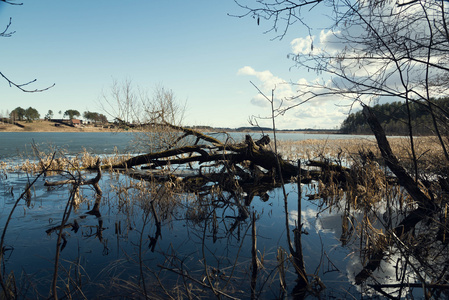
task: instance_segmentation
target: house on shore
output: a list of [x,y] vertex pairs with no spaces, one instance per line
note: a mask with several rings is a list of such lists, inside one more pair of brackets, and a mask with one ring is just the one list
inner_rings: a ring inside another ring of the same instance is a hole
[[75,127],[80,127],[83,123],[83,121],[79,119],[71,119],[70,122],[71,125]]

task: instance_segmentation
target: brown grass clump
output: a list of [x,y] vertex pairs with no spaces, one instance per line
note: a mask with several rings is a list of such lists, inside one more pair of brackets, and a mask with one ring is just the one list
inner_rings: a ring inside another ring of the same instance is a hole
[[[0,162],[0,170],[19,171],[34,173],[42,171],[45,169],[49,172],[69,171],[87,169],[95,167],[97,159],[100,158],[96,155],[93,155],[84,150],[85,151],[75,156],[67,156],[62,153],[57,154],[55,153],[49,153],[39,152],[34,154],[36,158],[32,159],[28,158],[24,159],[19,163],[14,164],[9,162],[4,161]],[[114,154],[108,156],[100,157],[101,165],[103,168],[111,166],[129,158],[129,154],[125,155],[119,154],[117,150]]]
[[374,139],[367,139],[355,138],[353,139],[346,139],[318,140],[314,139],[302,140],[297,141],[293,140],[277,141],[279,151],[286,159],[294,161],[299,159],[306,160],[313,160],[321,158],[335,158],[340,157],[343,159],[349,159],[352,155],[357,153],[361,146],[366,146],[374,151],[377,146]]

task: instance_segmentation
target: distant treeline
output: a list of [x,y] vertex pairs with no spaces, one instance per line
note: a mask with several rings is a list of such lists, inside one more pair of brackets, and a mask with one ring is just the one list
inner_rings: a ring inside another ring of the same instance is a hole
[[[257,127],[253,126],[232,128],[228,127],[217,127],[198,125],[196,126],[186,126],[186,128],[192,128],[196,130],[212,131],[235,132],[258,132],[263,131],[269,133],[274,129],[267,127]],[[340,133],[340,129],[317,129],[308,128],[304,129],[277,129],[277,131],[282,132],[295,132],[316,133],[335,134]]]
[[[408,120],[407,107],[405,102],[393,102],[380,105],[374,105],[373,110],[378,119],[383,126],[388,135],[408,135]],[[428,103],[423,101],[414,101],[409,104],[410,109],[411,123],[413,127],[413,133],[417,135],[430,135],[434,134],[433,129],[433,122]],[[358,111],[349,115],[343,122],[341,126],[341,132],[348,134],[372,134],[368,124],[366,122],[362,112]],[[449,97],[430,100],[434,105],[432,106],[437,122],[447,122],[448,115],[438,108],[443,108],[446,112],[449,111]]]

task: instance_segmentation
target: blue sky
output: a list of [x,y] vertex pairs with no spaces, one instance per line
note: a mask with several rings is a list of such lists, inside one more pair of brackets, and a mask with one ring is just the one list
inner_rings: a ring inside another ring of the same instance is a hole
[[[303,27],[292,27],[287,36],[281,40],[271,40],[276,34],[262,33],[273,24],[263,21],[259,27],[253,18],[235,18],[228,15],[244,13],[232,0],[150,1],[98,1],[24,0],[20,7],[0,3],[0,28],[4,28],[12,17],[11,31],[17,32],[10,38],[0,38],[2,53],[0,71],[17,83],[38,79],[30,88],[43,88],[55,83],[54,87],[42,93],[24,93],[0,80],[0,113],[4,115],[18,106],[36,108],[43,117],[50,108],[55,112],[71,109],[102,112],[99,102],[103,94],[108,93],[113,81],[131,80],[134,85],[151,91],[157,84],[172,90],[179,101],[187,105],[185,124],[230,127],[248,126],[248,118],[252,115],[269,115],[269,105],[260,99],[250,80],[268,94],[275,85],[279,96],[293,94],[295,90],[280,83],[284,81],[313,80],[312,75],[305,70],[292,68],[293,62],[286,57],[298,43],[291,43],[296,39],[303,41],[308,37]],[[345,116],[346,109],[337,106],[331,101],[317,101],[290,112],[277,120],[278,128],[333,128],[340,125]],[[324,17],[318,20],[314,12],[309,21],[312,27],[323,26]],[[260,125],[270,125],[269,121],[261,121]]]

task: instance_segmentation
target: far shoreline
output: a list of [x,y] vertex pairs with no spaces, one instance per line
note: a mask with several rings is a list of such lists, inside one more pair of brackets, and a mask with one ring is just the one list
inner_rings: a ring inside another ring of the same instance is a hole
[[[27,122],[21,121],[15,123],[19,125],[7,123],[0,123],[0,132],[7,132],[11,133],[24,132],[30,133],[31,132],[42,132],[51,133],[55,132],[76,133],[83,132],[87,133],[92,132],[94,133],[99,132],[139,132],[132,129],[126,130],[118,127],[97,125],[90,124],[88,125],[74,126],[59,124],[56,127],[54,122],[43,120],[37,120],[39,121]],[[192,127],[187,125],[187,128],[192,128],[201,132],[237,132],[260,133],[262,132],[267,133],[272,133],[272,129],[263,128],[263,129],[245,127],[243,128],[220,128],[196,126]],[[341,134],[341,132],[334,130],[291,130],[279,129],[275,132],[280,133],[307,134]]]
[[116,129],[104,128],[101,126],[97,126],[91,125],[85,126],[73,127],[69,125],[65,125],[59,124],[56,127],[54,122],[40,120],[38,121],[34,121],[30,123],[26,122],[16,122],[16,126],[15,124],[6,123],[0,124],[0,132],[8,132],[12,133],[25,132],[29,133],[32,132],[48,132],[46,133],[55,132],[111,132],[124,131]]

